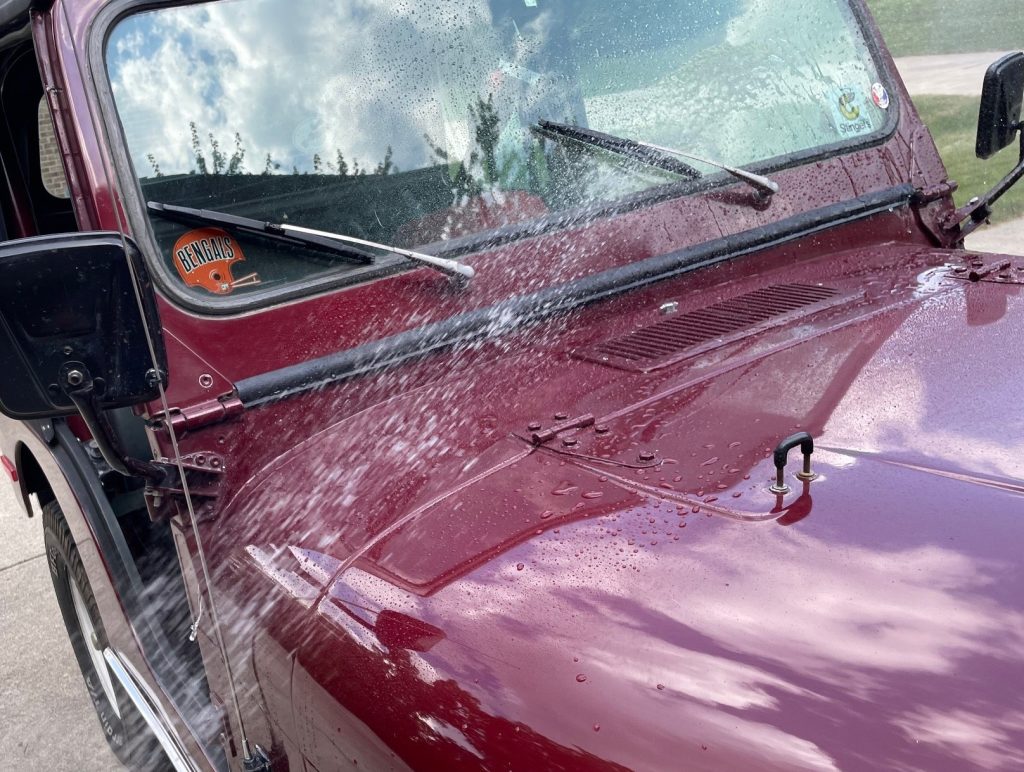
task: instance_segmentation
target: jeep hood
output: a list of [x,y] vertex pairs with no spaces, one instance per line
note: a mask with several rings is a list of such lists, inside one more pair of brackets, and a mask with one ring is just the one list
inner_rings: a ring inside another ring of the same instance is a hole
[[[285,590],[307,609],[308,633],[280,641],[329,694],[335,721],[356,722],[412,760],[425,751],[447,753],[451,766],[499,765],[655,769],[1009,769],[1024,766],[1024,486],[1024,303],[1017,285],[959,283],[943,268],[919,267],[909,282],[841,309],[662,370],[618,373],[568,352],[478,364],[332,426],[285,454],[256,476],[225,510],[225,524],[270,509],[276,526],[246,538],[235,565]],[[773,495],[771,451],[780,439],[801,429],[813,434],[815,481],[800,483],[796,450],[786,470],[792,493]],[[540,445],[530,435],[559,422],[560,417],[594,417]],[[381,752],[369,739],[360,753]]]

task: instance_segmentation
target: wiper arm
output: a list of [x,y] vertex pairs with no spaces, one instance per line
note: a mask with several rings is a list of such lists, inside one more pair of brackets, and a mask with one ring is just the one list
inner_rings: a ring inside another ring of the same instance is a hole
[[533,129],[539,133],[568,138],[638,160],[652,167],[663,169],[689,179],[698,179],[703,176],[700,171],[657,148],[638,141],[614,136],[586,128],[541,119]]
[[675,149],[628,138],[623,138],[586,128],[544,120],[540,120],[535,128],[543,133],[567,137],[583,143],[609,150],[682,175],[690,179],[697,179],[703,176],[698,170],[677,160],[677,156],[718,168],[745,182],[767,197],[779,192],[779,185],[767,177]]
[[344,235],[281,223],[272,223],[213,210],[192,208],[150,201],[147,206],[152,213],[171,220],[219,226],[286,243],[304,246],[327,252],[363,264],[369,265],[375,263],[375,255],[364,248],[381,250],[433,268],[462,282],[466,282],[475,276],[475,271],[472,267],[447,259]]

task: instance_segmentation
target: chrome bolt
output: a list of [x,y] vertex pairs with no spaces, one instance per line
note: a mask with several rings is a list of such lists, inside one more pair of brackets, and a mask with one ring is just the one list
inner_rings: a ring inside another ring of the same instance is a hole
[[773,493],[783,495],[789,493],[791,489],[785,481],[783,466],[776,469],[776,480],[768,489]]
[[199,376],[199,383],[201,387],[207,389],[213,387],[214,381],[212,375],[205,373]]
[[675,301],[663,303],[659,308],[659,312],[663,315],[670,315],[678,312],[679,307],[679,303]]
[[641,451],[639,454],[640,461],[646,462],[654,460],[657,454],[653,451]]
[[80,370],[74,369],[68,372],[66,376],[66,381],[70,386],[75,387],[82,385],[85,380],[85,375]]

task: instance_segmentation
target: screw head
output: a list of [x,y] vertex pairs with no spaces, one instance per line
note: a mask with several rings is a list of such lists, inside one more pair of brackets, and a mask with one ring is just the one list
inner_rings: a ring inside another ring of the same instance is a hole
[[199,376],[199,383],[202,388],[210,388],[213,386],[214,382],[212,375],[204,373]]
[[542,428],[542,424],[539,422],[531,422],[527,427],[529,431],[538,431]]
[[562,444],[566,447],[574,447],[579,444],[579,440],[574,437],[567,437],[562,440]]
[[559,421],[563,420],[567,420],[570,416],[566,413],[562,412],[559,412],[554,415],[554,419]]
[[648,450],[644,450],[639,453],[639,459],[645,462],[654,460],[657,454],[653,451]]
[[71,369],[66,375],[66,379],[68,384],[73,387],[81,386],[85,379],[85,375],[79,369]]

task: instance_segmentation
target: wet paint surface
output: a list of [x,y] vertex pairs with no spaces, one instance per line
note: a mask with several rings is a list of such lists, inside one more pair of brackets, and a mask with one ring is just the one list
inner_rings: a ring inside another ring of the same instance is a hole
[[[866,296],[813,317],[798,329],[775,330],[652,374],[627,373],[573,357],[566,340],[587,336],[578,328],[533,335],[534,350],[497,360],[467,361],[418,388],[340,420],[271,463],[247,483],[210,532],[233,569],[223,574],[224,591],[252,610],[255,628],[237,627],[240,646],[256,628],[303,673],[291,686],[295,741],[317,765],[359,758],[360,763],[467,768],[530,764],[594,768],[664,768],[684,757],[691,768],[1010,768],[1020,762],[1022,705],[1014,685],[1024,676],[1024,573],[1017,557],[1024,486],[1024,425],[1005,409],[1017,388],[1012,378],[996,379],[1000,361],[1024,355],[1018,334],[1024,309],[1016,288],[954,282],[934,249],[902,251],[903,269],[866,281],[837,275],[844,261],[820,262],[821,276],[841,288],[860,286]],[[814,435],[816,481],[799,483],[791,460],[788,497],[770,494],[772,448],[798,428]],[[555,415],[537,415],[536,404],[556,406],[559,416],[593,413],[598,421],[535,448],[528,426],[556,424]],[[287,402],[266,412],[287,424]],[[339,392],[312,398],[344,404]]]
[[[229,449],[227,494],[216,517],[205,522],[251,737],[299,766],[385,768],[832,768],[957,769],[1020,767],[1024,706],[1015,687],[1024,679],[1020,510],[1023,473],[1018,383],[1002,373],[1021,358],[1021,301],[1012,289],[949,283],[934,269],[950,256],[930,250],[929,226],[949,201],[915,212],[900,210],[643,290],[538,328],[497,335],[482,345],[256,411],[184,437],[182,452]],[[884,144],[777,173],[783,192],[763,211],[739,187],[675,200],[470,257],[482,278],[468,294],[449,293],[435,275],[417,272],[235,318],[206,320],[161,301],[164,325],[173,336],[171,403],[194,404],[248,376],[351,347],[531,290],[732,234],[908,181],[923,189],[946,179],[934,148],[895,77],[889,90],[901,124]],[[771,283],[829,282],[864,300],[648,374],[627,374],[576,358],[572,352],[655,323],[665,302],[679,303],[681,314]],[[101,1],[89,0],[37,18],[35,32],[73,115],[99,109],[73,63]],[[83,228],[119,225],[99,141],[85,121],[69,140],[80,163],[72,183]],[[799,428],[815,435],[818,479],[780,501],[767,492],[774,443]],[[598,423],[535,449],[528,440],[531,422],[550,427],[556,415],[596,415]],[[221,668],[200,626],[213,688],[226,697]],[[215,373],[216,388],[201,387],[195,373]]]

